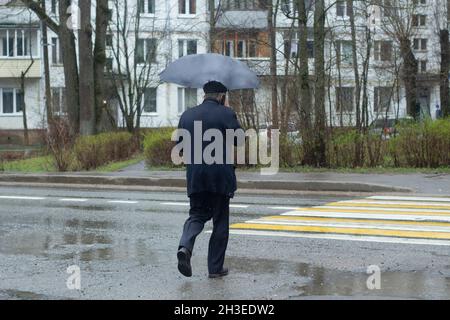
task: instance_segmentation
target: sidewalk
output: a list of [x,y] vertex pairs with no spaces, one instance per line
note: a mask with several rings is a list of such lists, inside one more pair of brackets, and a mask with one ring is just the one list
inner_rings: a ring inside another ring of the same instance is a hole
[[[410,192],[434,195],[450,195],[450,174],[357,174],[335,173],[291,173],[281,172],[273,176],[261,176],[259,172],[243,172],[237,171],[238,184],[240,189],[264,190],[313,191],[348,192]],[[84,172],[76,173],[30,174],[0,174],[0,182],[45,183],[75,184],[129,186],[174,187],[185,188],[185,172],[181,170],[175,171],[153,171],[145,169],[145,164],[142,162],[117,172],[109,173]]]

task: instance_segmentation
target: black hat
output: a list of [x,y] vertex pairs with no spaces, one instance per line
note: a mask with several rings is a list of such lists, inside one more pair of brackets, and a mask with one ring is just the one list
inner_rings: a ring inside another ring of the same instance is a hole
[[228,89],[222,83],[215,81],[210,81],[204,85],[203,89],[206,94],[211,93],[224,93],[228,92]]

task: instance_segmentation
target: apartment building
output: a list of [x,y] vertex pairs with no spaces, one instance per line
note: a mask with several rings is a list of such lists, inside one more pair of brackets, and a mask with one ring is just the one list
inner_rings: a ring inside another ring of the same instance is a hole
[[[270,124],[272,82],[269,76],[271,48],[269,42],[266,0],[216,0],[216,21],[211,31],[209,0],[145,0],[127,1],[127,23],[139,17],[138,28],[129,27],[126,43],[129,50],[138,53],[131,58],[119,59],[115,53],[124,51],[119,48],[124,45],[117,36],[125,0],[111,0],[109,5],[112,12],[107,42],[108,58],[107,74],[116,75],[124,68],[120,66],[126,60],[138,70],[148,69],[149,80],[143,89],[141,127],[175,126],[183,111],[201,102],[203,91],[159,82],[158,74],[171,62],[184,55],[208,52],[211,46],[213,51],[238,59],[246,63],[260,76],[262,85],[258,90],[246,90],[230,93],[231,104],[240,113],[257,115],[257,123],[252,119],[245,119],[249,125]],[[49,30],[48,44],[42,43],[40,21],[24,7],[0,7],[0,130],[23,130],[22,103],[26,103],[29,129],[39,129],[45,127],[45,105],[43,63],[42,58],[44,45],[49,48],[52,101],[56,114],[65,115],[63,67],[58,37]],[[363,64],[368,45],[370,45],[369,67],[367,72],[368,116],[371,121],[379,117],[407,117],[404,85],[399,80],[399,65],[400,61],[398,40],[386,31],[390,0],[380,0],[377,4],[356,1],[354,10],[357,27],[358,61],[360,76],[363,72]],[[327,12],[326,23],[327,33],[325,54],[327,79],[326,108],[330,122],[335,125],[352,125],[355,121],[356,90],[352,54],[349,1],[344,0],[326,0]],[[439,39],[436,22],[447,23],[447,18],[437,19],[436,14],[446,14],[446,10],[437,10],[433,0],[416,0],[410,41],[419,64],[418,98],[422,115],[435,117],[435,108],[439,103],[439,66],[440,62]],[[296,1],[280,0],[276,18],[276,36],[277,76],[280,84],[292,82],[296,75],[295,65],[298,54],[298,41],[297,22],[291,18],[296,12]],[[308,16],[308,53],[310,74],[314,76],[313,16],[314,12],[314,0],[305,0]],[[57,19],[57,1],[49,0],[47,6],[48,13]],[[25,72],[25,93],[21,91],[21,75]],[[121,113],[117,111],[118,126],[125,125]],[[111,86],[111,104],[119,105]]]
[[[22,10],[11,9],[7,8],[0,8],[0,130],[14,130],[23,128],[23,107],[25,103],[28,107],[28,115],[30,120],[29,124],[31,128],[36,128],[40,127],[42,94],[40,90],[41,86],[42,70],[41,66],[40,25],[38,20],[32,15],[28,14]],[[0,137],[0,143],[8,143],[10,137]]]

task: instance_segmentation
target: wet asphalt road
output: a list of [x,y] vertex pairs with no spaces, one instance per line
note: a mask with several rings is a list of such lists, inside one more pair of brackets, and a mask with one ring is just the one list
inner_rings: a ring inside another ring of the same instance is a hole
[[[198,238],[192,261],[195,275],[190,279],[183,278],[177,271],[176,252],[182,226],[187,216],[186,194],[177,192],[102,191],[43,188],[9,187],[0,186],[0,299],[306,299],[337,298],[396,298],[435,299],[450,298],[450,246],[413,245],[264,236],[231,235],[226,263],[232,272],[226,279],[212,280],[207,278],[206,256],[209,234],[204,233]],[[265,216],[281,214],[284,210],[273,208],[280,206],[307,207],[355,197],[339,197],[331,195],[274,196],[240,195],[233,202],[234,206],[231,210],[231,222],[236,223]],[[381,267],[381,289],[372,291],[367,288],[367,268],[370,264]],[[81,271],[81,290],[69,290],[65,284],[68,278],[67,267],[78,265]],[[212,229],[209,223],[204,230]]]

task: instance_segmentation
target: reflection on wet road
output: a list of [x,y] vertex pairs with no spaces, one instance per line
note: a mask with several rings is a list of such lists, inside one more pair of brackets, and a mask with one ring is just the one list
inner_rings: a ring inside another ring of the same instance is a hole
[[[175,254],[182,226],[187,215],[187,207],[169,204],[186,202],[185,195],[181,193],[89,191],[57,189],[0,188],[0,194],[6,197],[0,199],[0,299],[232,299],[290,299],[347,297],[360,298],[450,298],[450,275],[448,247],[400,244],[266,236],[251,237],[237,234],[231,236],[226,264],[232,271],[228,278],[214,281],[207,279],[206,258],[209,234],[205,233],[199,237],[193,257],[194,275],[192,279],[184,279],[177,272]],[[235,199],[231,222],[235,224],[279,215],[285,212],[279,208],[323,206],[328,203],[355,199],[355,197],[315,196],[256,196],[244,195]],[[369,290],[367,286],[367,268],[373,264],[381,268],[381,290]],[[81,270],[81,291],[67,289],[67,267],[77,265]],[[59,201],[59,199],[88,199],[82,202]],[[14,194],[25,197],[13,199]]]

